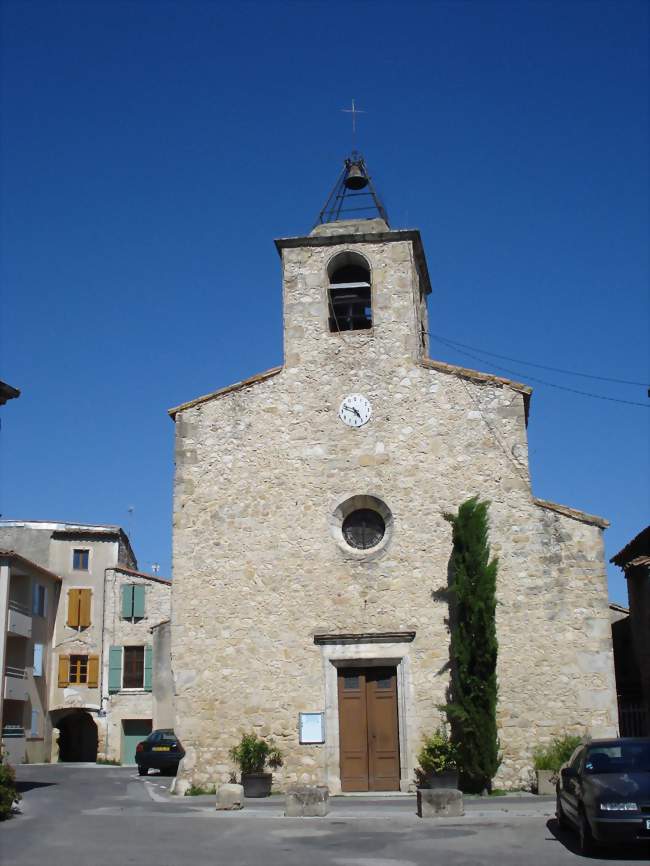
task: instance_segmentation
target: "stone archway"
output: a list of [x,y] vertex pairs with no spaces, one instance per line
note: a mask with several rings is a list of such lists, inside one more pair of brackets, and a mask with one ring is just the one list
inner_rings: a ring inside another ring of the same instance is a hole
[[64,762],[95,762],[97,758],[98,742],[98,733],[96,724],[89,713],[81,709],[75,709],[53,720],[53,725],[59,729],[58,745],[59,749],[59,761]]

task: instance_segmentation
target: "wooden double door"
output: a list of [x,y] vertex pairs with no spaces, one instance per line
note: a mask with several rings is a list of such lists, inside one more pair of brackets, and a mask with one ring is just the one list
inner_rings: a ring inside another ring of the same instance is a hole
[[338,668],[338,689],[341,787],[343,791],[386,791],[399,790],[400,778],[396,667],[391,667]]

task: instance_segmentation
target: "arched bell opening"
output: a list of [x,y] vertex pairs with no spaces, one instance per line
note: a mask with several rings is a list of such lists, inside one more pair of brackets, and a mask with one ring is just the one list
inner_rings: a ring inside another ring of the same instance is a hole
[[328,289],[329,329],[332,333],[357,330],[366,330],[372,328],[371,278],[369,265],[365,258],[357,253],[348,251],[339,254],[329,263],[328,270],[329,285]]

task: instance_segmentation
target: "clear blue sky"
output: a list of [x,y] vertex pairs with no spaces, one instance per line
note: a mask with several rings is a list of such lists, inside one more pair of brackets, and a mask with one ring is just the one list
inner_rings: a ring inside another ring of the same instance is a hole
[[[528,361],[622,379],[648,382],[648,7],[646,2],[313,2],[6,2],[2,3],[2,304],[0,376],[24,392],[2,410],[0,512],[6,517],[120,523],[130,531],[141,566],[170,574],[173,429],[166,408],[281,363],[281,281],[273,237],[308,233],[350,146],[349,116],[340,112],[354,98],[363,110],[359,141],[395,227],[417,226],[422,233],[432,279],[431,330],[447,339]],[[646,388],[573,378],[499,359],[478,360],[432,340],[432,357],[526,380],[535,387],[529,431],[534,494],[610,518],[605,547],[609,558],[649,521],[648,402]],[[533,377],[645,405],[634,406],[584,397],[536,383]],[[610,596],[625,603],[625,581],[611,568]]]

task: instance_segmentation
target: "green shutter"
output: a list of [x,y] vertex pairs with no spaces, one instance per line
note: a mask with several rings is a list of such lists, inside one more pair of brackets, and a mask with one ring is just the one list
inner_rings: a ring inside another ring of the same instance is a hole
[[133,585],[122,585],[122,618],[129,619],[133,616]]
[[145,615],[145,585],[133,585],[133,618],[143,618]]
[[109,693],[115,692],[121,690],[122,676],[122,646],[114,646],[109,648],[109,676],[108,687]]
[[152,646],[145,646],[144,665],[144,689],[147,691],[152,691]]

